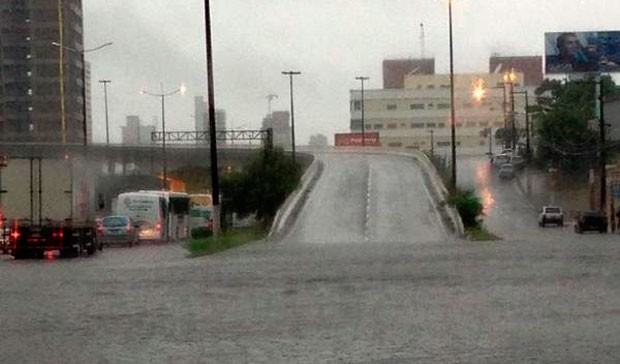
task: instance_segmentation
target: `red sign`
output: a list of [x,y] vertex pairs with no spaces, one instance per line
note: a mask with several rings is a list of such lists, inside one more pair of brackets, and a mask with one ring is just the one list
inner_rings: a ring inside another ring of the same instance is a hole
[[[362,146],[362,133],[336,133],[335,136],[335,146]],[[365,132],[364,135],[364,142],[365,146],[370,146],[377,147],[381,146],[379,139],[379,133],[375,132]]]

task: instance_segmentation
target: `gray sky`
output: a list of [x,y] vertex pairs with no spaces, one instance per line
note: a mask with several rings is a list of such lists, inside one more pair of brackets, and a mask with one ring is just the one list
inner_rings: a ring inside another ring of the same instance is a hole
[[[424,22],[426,35],[426,56],[435,56],[437,73],[448,71],[448,28],[447,0],[211,0],[214,53],[215,92],[216,107],[227,110],[229,127],[259,128],[267,109],[266,95],[274,93],[280,96],[273,104],[273,110],[289,110],[289,79],[281,74],[282,70],[295,69],[303,73],[295,78],[295,107],[297,144],[306,144],[311,134],[324,132],[333,143],[333,132],[349,130],[349,90],[360,87],[355,77],[361,75],[369,76],[368,88],[382,88],[381,62],[385,58],[420,57],[419,24]],[[161,124],[160,99],[138,94],[143,87],[159,93],[161,81],[169,91],[184,82],[189,90],[184,96],[176,95],[166,100],[166,130],[193,130],[193,96],[206,94],[206,74],[203,0],[83,0],[87,49],[112,40],[114,45],[86,56],[92,65],[92,91],[94,140],[105,140],[103,89],[97,80],[110,78],[109,97],[111,139],[120,142],[120,126],[124,124],[126,115],[137,114],[148,124],[156,117]],[[620,2],[613,0],[454,0],[455,72],[487,72],[489,55],[494,51],[504,55],[543,55],[544,31],[587,30],[619,30]]]

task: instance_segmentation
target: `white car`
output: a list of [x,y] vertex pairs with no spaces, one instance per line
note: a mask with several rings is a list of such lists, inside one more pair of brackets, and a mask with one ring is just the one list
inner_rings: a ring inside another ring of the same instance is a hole
[[545,227],[546,224],[551,223],[557,224],[559,226],[563,226],[563,212],[561,208],[557,206],[543,206],[539,215],[539,226]]

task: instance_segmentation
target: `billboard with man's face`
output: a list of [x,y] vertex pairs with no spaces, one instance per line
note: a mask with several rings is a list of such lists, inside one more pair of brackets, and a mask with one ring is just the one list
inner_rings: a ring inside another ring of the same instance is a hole
[[559,32],[545,33],[545,73],[552,74],[585,73],[608,72],[620,72],[620,31],[600,31],[598,32]]

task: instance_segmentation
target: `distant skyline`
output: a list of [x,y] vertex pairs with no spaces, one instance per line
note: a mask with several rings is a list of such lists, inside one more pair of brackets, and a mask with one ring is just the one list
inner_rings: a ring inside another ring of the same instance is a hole
[[[279,96],[273,103],[273,110],[289,110],[288,80],[280,71],[292,69],[303,72],[295,80],[296,140],[305,145],[312,134],[323,133],[333,142],[333,132],[349,130],[349,90],[360,87],[354,77],[362,75],[370,77],[367,88],[382,88],[382,60],[390,58],[417,58],[421,55],[419,23],[425,23],[425,57],[436,57],[436,73],[446,73],[448,69],[448,27],[447,0],[274,0],[255,2],[244,0],[211,0],[216,94],[216,107],[227,110],[229,127],[259,128],[267,110],[267,95],[273,93]],[[186,96],[176,95],[166,100],[166,129],[171,130],[190,130],[194,128],[193,109],[194,96],[206,96],[206,73],[204,43],[204,12],[202,0],[185,0],[171,5],[170,0],[84,0],[86,48],[112,41],[113,46],[87,56],[92,65],[93,139],[100,142],[105,139],[104,93],[97,80],[109,79],[110,132],[113,141],[118,142],[126,115],[138,115],[148,125],[155,117],[160,124],[160,105],[157,99],[138,94],[143,87],[158,92],[162,81],[166,90],[173,89],[183,82],[188,86]],[[497,53],[504,56],[527,55],[544,55],[544,32],[575,30],[617,30],[620,2],[589,0],[572,0],[568,7],[566,0],[523,0],[517,3],[506,0],[454,0],[454,29],[455,71],[460,73],[487,72],[490,54]]]

